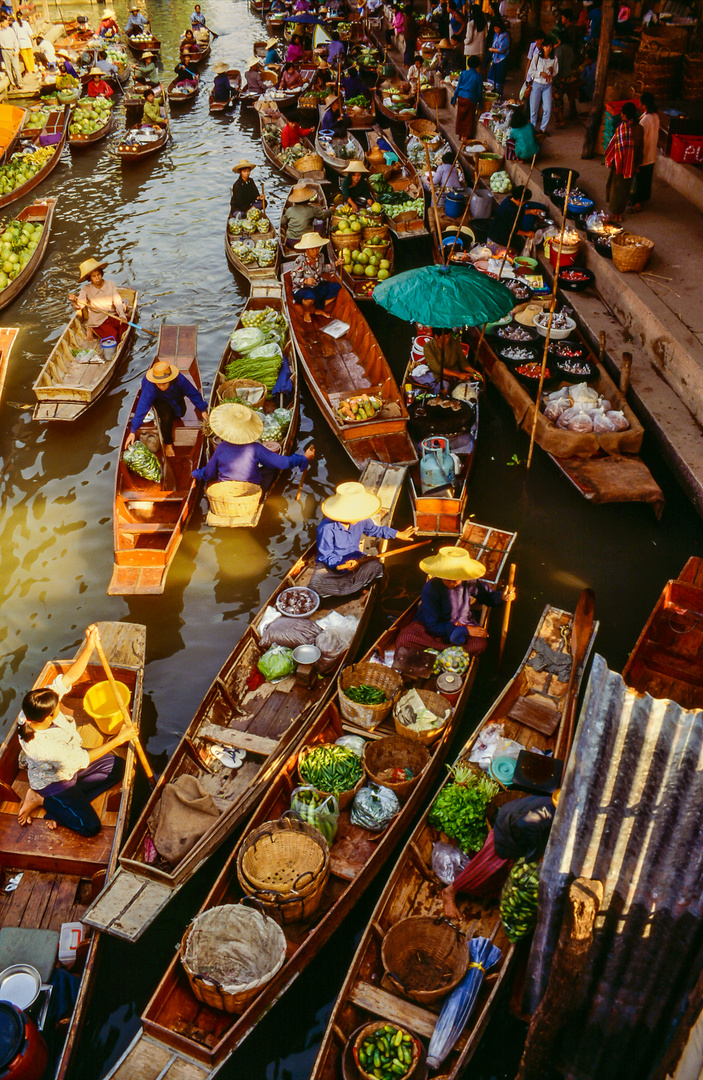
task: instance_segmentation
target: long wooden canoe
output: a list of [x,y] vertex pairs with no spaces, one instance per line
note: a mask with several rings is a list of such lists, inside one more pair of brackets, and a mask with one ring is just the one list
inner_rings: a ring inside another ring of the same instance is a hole
[[167,85],[167,95],[170,104],[178,106],[188,104],[194,100],[198,93],[200,85],[200,76],[196,75],[193,86],[184,91],[178,91],[179,81],[178,77],[174,79]]
[[[477,671],[478,657],[473,657],[444,733],[430,748],[430,760],[390,825],[380,835],[352,824],[349,807],[340,813],[337,832],[330,849],[331,871],[318,910],[308,919],[282,926],[287,940],[286,963],[240,1015],[232,1015],[210,1008],[194,997],[178,955],[174,958],[142,1015],[143,1029],[110,1075],[125,1080],[140,1080],[145,1052],[153,1051],[153,1043],[205,1066],[205,1075],[211,1079],[333,934],[381,869],[411,822],[416,820],[428,791],[436,778],[461,719]],[[392,716],[370,733],[341,717],[337,694],[311,726],[302,743],[283,765],[245,829],[200,911],[224,904],[240,903],[244,895],[236,875],[237,857],[247,835],[263,823],[277,820],[290,809],[291,795],[298,783],[296,772],[299,749],[331,742],[348,733],[372,740],[396,734]],[[492,565],[488,577],[494,581],[504,564],[515,535],[472,524],[461,542],[473,556]],[[368,661],[377,653],[383,656],[394,650],[399,631],[414,617],[416,603],[379,637],[363,659]],[[430,676],[411,685],[429,689],[435,685]]]
[[[25,962],[36,963],[36,955],[52,945],[57,948],[60,928],[63,922],[80,921],[91,899],[115,869],[129,817],[135,767],[134,753],[130,744],[116,752],[125,757],[125,779],[93,802],[103,827],[95,837],[85,838],[61,826],[51,831],[41,809],[30,826],[20,827],[16,815],[28,786],[26,769],[21,766],[17,729],[14,723],[0,750],[0,785],[3,800],[0,804],[0,841],[3,853],[3,888],[0,892],[0,923],[4,930],[15,927],[34,932],[45,940],[30,943]],[[116,678],[130,687],[130,715],[138,729],[141,715],[146,628],[134,623],[98,623],[105,652]],[[94,932],[72,972],[81,978],[79,993],[56,1066],[55,1080],[66,1080],[89,1003],[98,957],[101,935]],[[62,702],[62,709],[75,720],[85,746],[92,749],[107,741],[83,708],[83,697],[90,686],[105,679],[103,668],[94,656],[85,673]],[[34,686],[46,686],[70,667],[70,661],[47,662]],[[9,878],[19,873],[23,876],[14,892],[4,891]]]
[[[331,1016],[311,1076],[311,1080],[337,1080],[342,1074],[342,1059],[351,1035],[361,1026],[378,1019],[403,1026],[413,1032],[427,1048],[444,1001],[421,1006],[403,996],[384,971],[380,951],[385,934],[404,917],[424,915],[443,918],[442,886],[431,869],[432,848],[439,835],[429,824],[426,813],[406,845],[371,916]],[[505,737],[519,742],[529,749],[554,749],[568,685],[545,671],[535,671],[528,663],[536,655],[535,642],[544,642],[557,652],[564,652],[573,621],[572,614],[547,605],[522,664],[462,750],[457,762],[467,762],[480,733],[490,723],[501,722]],[[495,1004],[513,966],[515,949],[502,930],[497,899],[457,896],[461,917],[460,929],[469,936],[480,936],[492,939],[503,955],[483,984],[465,1030],[439,1070],[445,1079],[457,1080],[473,1056]],[[546,706],[558,726],[549,737],[519,719],[543,715]],[[598,629],[595,624],[587,652],[587,657]],[[577,674],[576,692],[583,673],[584,663]]]
[[[369,460],[412,465],[417,459],[416,451],[407,432],[407,409],[388,362],[355,301],[345,289],[340,289],[330,314],[350,327],[341,337],[335,338],[324,332],[327,322],[314,315],[312,323],[304,323],[302,306],[294,302],[290,271],[284,274],[285,300],[294,343],[302,369],[312,394],[325,419],[356,466],[361,470]],[[344,399],[362,393],[379,394],[386,405],[376,419],[344,423],[338,416],[337,408]]]
[[[396,190],[405,192],[412,199],[421,198],[426,199],[424,187],[415,166],[393,140],[390,130],[382,130],[378,125],[366,134],[369,151],[376,146],[381,136],[387,141],[399,160],[387,177],[388,183]],[[389,226],[397,239],[409,239],[429,234],[424,215],[422,218],[405,221],[388,217]]]
[[335,150],[341,146],[345,146],[351,141],[354,148],[354,158],[364,162],[364,150],[356,137],[349,130],[346,137],[338,137],[334,136],[324,137],[318,128],[315,138],[315,150],[329,167],[338,174],[342,174],[348,166],[351,159],[337,156]]
[[404,125],[409,121],[417,118],[417,107],[413,107],[400,109],[395,109],[385,103],[383,90],[391,88],[383,85],[374,90],[374,95],[376,107],[379,113],[386,119],[398,125]]
[[216,115],[227,111],[235,106],[241,92],[241,72],[236,69],[230,69],[225,74],[227,75],[230,87],[233,93],[228,104],[214,101],[214,90],[211,91],[209,97],[209,110],[211,114]]
[[[162,473],[161,483],[155,483],[132,473],[122,459],[125,443],[140,396],[137,392],[121,442],[117,460],[113,522],[114,564],[107,595],[159,594],[164,591],[167,574],[197,501],[198,482],[190,475],[200,464],[204,446],[204,438],[200,421],[191,401],[187,398],[185,415],[173,423],[173,456],[165,459],[159,451]],[[198,390],[202,389],[197,357],[197,326],[163,324],[160,329],[156,358],[174,364]],[[159,450],[160,439],[156,420],[152,419],[143,423],[140,429],[140,438],[144,436]]]
[[15,147],[21,131],[28,117],[29,110],[5,103],[0,103],[0,164],[5,164]]
[[[294,452],[299,414],[300,387],[295,353],[288,335],[281,348],[289,364],[293,392],[265,402],[263,413],[269,412],[278,407],[283,407],[291,411],[291,421],[279,451],[286,456]],[[253,284],[251,293],[234,329],[241,329],[243,313],[271,308],[284,315],[284,308],[281,282],[268,280]],[[211,509],[205,523],[214,527],[252,527],[258,524],[266,500],[275,488],[283,482],[285,474],[279,471],[270,487],[262,494],[255,510],[245,518],[234,520],[216,515]],[[226,381],[225,371],[228,365],[235,357],[228,340],[213,382],[210,404],[211,410],[222,402],[221,388]]]
[[[300,253],[296,251],[292,245],[288,246],[285,225],[281,224],[279,231],[279,246],[283,258],[288,260],[297,258]],[[306,184],[315,191],[315,197],[310,201],[310,205],[317,205],[327,211],[327,200],[324,188],[320,183],[307,179]],[[329,221],[326,219],[315,222],[314,229],[322,236],[327,237],[329,232]],[[283,208],[283,212],[293,205],[289,193]]]
[[268,280],[278,280],[280,264],[280,251],[277,244],[274,261],[270,266],[261,265],[257,262],[249,263],[244,261],[234,248],[234,243],[243,242],[252,248],[258,240],[276,240],[276,232],[272,225],[266,232],[259,232],[252,234],[243,234],[235,235],[230,232],[229,219],[225,231],[225,251],[227,260],[230,266],[244,276],[250,283]]
[[[353,641],[329,672],[310,688],[299,686],[293,674],[277,684],[266,683],[250,691],[246,682],[265,650],[260,643],[262,617],[286,588],[310,582],[317,553],[314,544],[294,565],[253,620],[216,677],[161,777],[122,851],[118,872],[84,918],[90,925],[129,940],[136,940],[175,894],[237,826],[260,799],[285,760],[294,749],[334,691],[338,670],[355,655],[370,617],[376,594],[375,585],[364,595],[326,599],[312,617],[315,621],[332,611],[359,620]],[[222,814],[177,866],[146,862],[145,855],[148,822],[166,784],[183,775],[194,775],[215,800]],[[366,487],[379,493],[383,503],[377,519],[383,524],[390,524],[406,470],[372,464],[363,478]],[[225,767],[210,753],[214,744],[245,751],[246,759],[237,771]],[[367,550],[375,551],[376,541],[372,541]]]
[[73,149],[81,149],[100,141],[108,136],[112,131],[114,120],[114,109],[111,110],[107,120],[102,126],[91,134],[86,135],[75,133],[71,133],[69,124],[69,129],[68,144]]
[[[302,160],[311,166],[302,171],[294,165],[285,163],[281,156],[280,134],[286,122],[279,112],[276,114],[267,112],[255,103],[254,107],[259,115],[260,135],[264,153],[274,167],[278,169],[295,181],[302,179],[320,181],[325,180],[325,173],[323,165],[313,146],[305,136],[301,138],[300,145],[306,150],[306,158]],[[274,141],[273,132],[278,131],[277,142]],[[240,98],[244,103],[244,96]]]
[[1,398],[9,364],[9,359],[12,348],[19,332],[19,327],[0,327],[0,398]]
[[51,110],[42,129],[32,129],[31,133],[26,133],[26,138],[32,142],[37,150],[41,147],[41,137],[49,137],[58,139],[53,145],[53,152],[39,171],[30,179],[7,194],[0,196],[0,207],[7,206],[25,196],[47,178],[59,163],[67,137],[71,114],[71,109],[68,104],[56,110]]
[[151,38],[145,41],[135,41],[134,38],[141,35],[126,35],[127,45],[138,57],[146,51],[155,53],[159,52],[161,47],[161,42],[152,34]]
[[[167,143],[170,134],[168,126],[159,131],[156,139],[148,143],[140,144],[124,140],[118,143],[115,152],[124,165],[139,161],[160,151]],[[127,135],[132,131],[141,130],[141,124],[128,130]]]
[[[92,349],[98,342],[87,338],[81,312],[76,312],[62,333],[41,369],[32,387],[38,401],[33,414],[35,420],[53,420],[72,421],[84,413],[107,389],[129,347],[132,328],[127,327],[112,359],[107,362],[96,357],[95,361],[83,364],[76,361],[74,351]],[[128,320],[134,323],[137,313],[138,293],[133,289],[120,286],[119,291],[124,301]]]
[[[7,287],[0,292],[0,311],[8,306],[27,286],[44,259],[48,246],[53,215],[56,203],[56,198],[49,198],[32,203],[17,214],[16,220],[20,222],[28,222],[32,224],[42,224],[43,228],[36,248],[24,268]],[[0,227],[0,231],[4,231],[7,223]]]

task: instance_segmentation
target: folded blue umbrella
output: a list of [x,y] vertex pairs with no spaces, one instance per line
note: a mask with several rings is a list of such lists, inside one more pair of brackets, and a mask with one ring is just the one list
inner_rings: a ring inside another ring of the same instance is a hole
[[431,1038],[427,1058],[427,1065],[432,1069],[438,1069],[456,1043],[466,1024],[473,1008],[486,973],[495,965],[502,956],[501,950],[485,937],[478,937],[471,940],[469,947],[470,953],[470,961],[467,973],[445,1002]]

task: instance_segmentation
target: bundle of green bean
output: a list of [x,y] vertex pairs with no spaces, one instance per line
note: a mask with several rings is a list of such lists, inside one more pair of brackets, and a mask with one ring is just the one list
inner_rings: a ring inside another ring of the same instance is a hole
[[388,699],[384,691],[379,688],[365,684],[358,684],[360,685],[350,686],[344,690],[345,695],[354,702],[360,704],[384,704]]
[[313,785],[319,791],[336,794],[354,788],[363,775],[363,768],[359,758],[349,747],[324,744],[314,747],[300,756],[299,763],[300,776],[306,782]]
[[386,1024],[363,1039],[357,1050],[358,1063],[365,1072],[379,1080],[396,1080],[405,1076],[410,1071],[413,1061],[413,1040],[410,1034],[392,1024]]
[[516,861],[502,890],[500,906],[500,913],[506,935],[510,941],[515,942],[533,930],[537,922],[538,906],[538,894],[540,863],[526,862],[523,857]]

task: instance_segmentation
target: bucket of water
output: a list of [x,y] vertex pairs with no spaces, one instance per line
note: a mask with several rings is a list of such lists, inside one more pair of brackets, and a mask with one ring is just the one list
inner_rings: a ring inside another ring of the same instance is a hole
[[445,212],[447,217],[454,218],[458,218],[462,216],[466,202],[465,193],[458,191],[453,192],[448,190],[445,194]]
[[[90,687],[84,696],[83,703],[85,710],[94,721],[103,734],[110,735],[115,733],[122,727],[123,719],[118,702],[108,681],[102,681]],[[130,689],[123,683],[116,679],[116,685],[121,701],[125,706],[129,706],[130,696]]]
[[112,360],[117,349],[117,340],[111,336],[110,337],[106,337],[101,340],[101,345],[104,357],[108,361]]

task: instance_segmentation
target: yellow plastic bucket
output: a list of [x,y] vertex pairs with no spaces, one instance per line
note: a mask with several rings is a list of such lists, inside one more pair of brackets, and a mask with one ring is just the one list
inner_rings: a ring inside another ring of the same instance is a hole
[[[84,707],[102,733],[108,735],[114,734],[122,727],[123,719],[118,702],[108,681],[102,681],[91,686],[86,693],[83,700]],[[120,698],[125,706],[129,705],[131,695],[128,687],[120,681],[116,680],[116,685]]]

